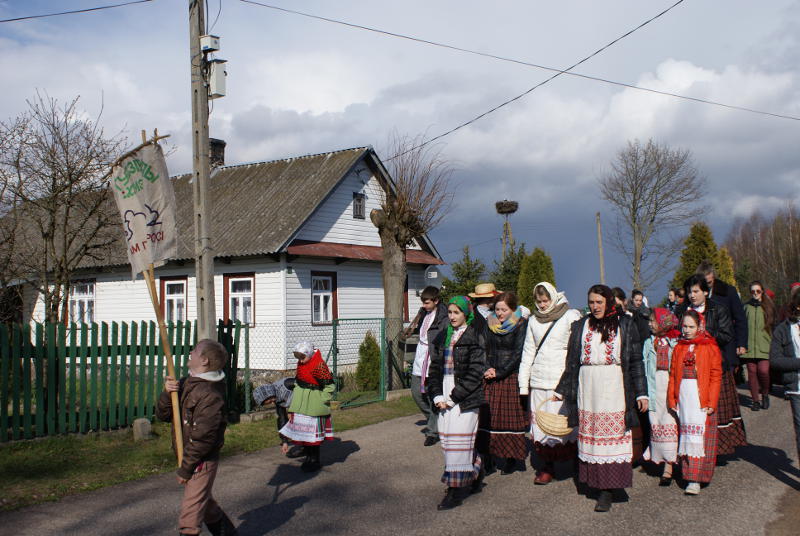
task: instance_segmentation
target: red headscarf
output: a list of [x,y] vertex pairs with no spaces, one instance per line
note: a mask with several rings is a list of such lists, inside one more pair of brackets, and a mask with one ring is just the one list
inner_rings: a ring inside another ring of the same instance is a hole
[[678,328],[678,321],[676,317],[672,312],[665,308],[653,308],[653,313],[655,321],[662,333],[658,336],[676,339],[680,337],[681,334]]
[[332,381],[332,376],[322,357],[320,350],[316,349],[311,357],[307,362],[298,364],[296,375],[296,379],[309,384],[320,386],[324,385]]

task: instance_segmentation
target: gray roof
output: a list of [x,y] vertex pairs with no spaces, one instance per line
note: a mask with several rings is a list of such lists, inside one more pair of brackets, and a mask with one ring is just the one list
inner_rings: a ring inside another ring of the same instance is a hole
[[[360,147],[332,152],[264,162],[225,166],[217,169],[209,183],[209,198],[211,203],[212,245],[216,257],[259,255],[279,252],[338,184],[362,158],[370,154],[372,163],[383,168],[371,147]],[[179,241],[177,260],[194,258],[193,195],[190,173],[173,178],[177,209],[177,222]],[[121,232],[118,244],[102,262],[86,258],[81,268],[128,264],[123,236]],[[109,200],[113,203],[113,197],[109,190]]]

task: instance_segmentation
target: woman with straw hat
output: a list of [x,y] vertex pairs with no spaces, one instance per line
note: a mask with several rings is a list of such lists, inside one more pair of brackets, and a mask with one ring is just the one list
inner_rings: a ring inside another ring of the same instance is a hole
[[518,380],[520,395],[528,395],[531,419],[530,429],[535,452],[544,465],[536,474],[534,484],[545,485],[551,482],[555,474],[554,462],[573,460],[576,451],[577,429],[564,436],[549,435],[540,428],[536,418],[537,409],[552,414],[565,414],[562,401],[551,401],[555,389],[564,371],[571,325],[581,317],[580,312],[575,309],[570,309],[568,301],[563,292],[558,292],[550,282],[539,282],[534,289],[535,309],[528,325]]
[[470,493],[480,491],[484,474],[481,459],[475,448],[475,440],[478,426],[479,408],[483,401],[483,376],[486,366],[484,334],[475,329],[473,324],[474,316],[469,298],[461,295],[450,299],[448,306],[449,326],[437,336],[433,343],[426,385],[426,391],[439,412],[438,429],[445,460],[445,468],[441,479],[447,486],[446,494],[438,506],[439,511],[458,507]]
[[565,371],[555,391],[554,398],[564,400],[570,426],[578,426],[579,481],[599,492],[595,512],[606,512],[611,509],[614,490],[632,486],[632,470],[633,442],[631,428],[638,425],[638,412],[648,411],[647,389],[638,331],[631,318],[615,305],[612,289],[604,285],[594,285],[588,290],[589,315],[572,324]]

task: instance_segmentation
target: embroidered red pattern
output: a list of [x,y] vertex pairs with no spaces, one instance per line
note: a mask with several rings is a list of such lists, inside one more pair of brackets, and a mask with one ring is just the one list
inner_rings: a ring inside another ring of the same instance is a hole
[[[616,337],[616,329],[610,332],[609,337],[605,344],[605,364],[610,365],[614,363],[614,348]],[[591,360],[591,346],[593,335],[595,332],[590,324],[588,327],[587,334],[584,340],[584,349],[582,361],[582,364],[590,364]]]

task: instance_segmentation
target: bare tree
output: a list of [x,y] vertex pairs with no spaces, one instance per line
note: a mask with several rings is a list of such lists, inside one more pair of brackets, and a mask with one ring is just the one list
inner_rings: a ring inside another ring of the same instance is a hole
[[384,314],[389,324],[386,337],[393,341],[403,328],[399,320],[403,318],[404,290],[407,273],[405,250],[440,223],[449,210],[453,197],[449,186],[452,169],[436,147],[429,145],[420,146],[423,138],[393,135],[389,141],[389,154],[396,155],[387,161],[388,170],[393,182],[387,190],[379,209],[373,210],[370,214],[371,221],[378,229],[383,251],[382,275],[384,291]]
[[689,150],[673,149],[650,140],[643,147],[639,140],[635,140],[619,151],[611,166],[611,171],[597,179],[602,197],[611,204],[617,217],[612,242],[630,263],[633,287],[644,290],[670,269],[671,259],[681,244],[674,233],[687,225],[697,213],[699,203],[705,193],[705,180],[699,176]]
[[120,152],[125,140],[119,136],[107,137],[97,121],[92,121],[77,107],[78,97],[63,105],[55,99],[38,93],[28,104],[28,110],[13,120],[0,123],[0,139],[4,140],[0,158],[3,222],[0,226],[0,270],[5,280],[25,281],[41,294],[47,321],[66,320],[68,313],[68,304],[73,273],[87,258],[101,259],[118,236],[118,218],[111,198],[106,188],[109,165]]

